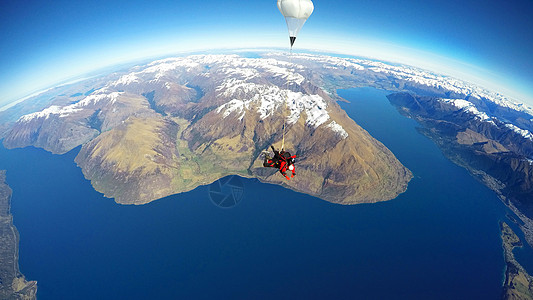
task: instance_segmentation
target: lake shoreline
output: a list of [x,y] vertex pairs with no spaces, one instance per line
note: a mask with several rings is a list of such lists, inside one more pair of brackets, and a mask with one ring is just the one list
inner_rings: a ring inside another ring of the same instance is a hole
[[20,237],[16,227],[13,225],[13,216],[10,211],[12,191],[6,182],[6,171],[0,169],[0,241],[2,245],[0,248],[0,260],[2,263],[0,266],[0,298],[5,299],[28,299],[26,300],[36,299],[37,289],[37,281],[27,281],[19,269],[19,247]]

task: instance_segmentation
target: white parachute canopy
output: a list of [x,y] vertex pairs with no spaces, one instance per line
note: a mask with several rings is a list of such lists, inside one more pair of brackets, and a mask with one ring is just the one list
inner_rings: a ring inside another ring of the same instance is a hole
[[289,31],[289,35],[291,46],[292,47],[297,36],[297,35],[309,16],[311,15],[314,9],[314,6],[311,0],[278,0],[277,3],[278,8],[286,20],[287,26]]

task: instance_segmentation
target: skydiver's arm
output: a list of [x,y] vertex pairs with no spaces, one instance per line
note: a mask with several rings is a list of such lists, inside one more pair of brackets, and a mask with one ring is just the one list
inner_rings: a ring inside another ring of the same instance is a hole
[[279,151],[275,150],[275,149],[272,145],[271,147],[274,153],[274,155],[278,157],[279,159],[280,155]]

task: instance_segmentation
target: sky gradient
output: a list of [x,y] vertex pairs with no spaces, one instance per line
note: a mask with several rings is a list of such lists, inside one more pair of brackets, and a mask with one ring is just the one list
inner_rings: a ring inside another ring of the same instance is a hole
[[[0,106],[69,78],[107,66],[143,58],[203,49],[281,47],[289,46],[285,21],[277,9],[275,0],[177,1],[68,1],[58,0],[49,2],[35,1],[2,1],[0,12]],[[335,52],[381,59],[418,66],[480,84],[489,89],[533,105],[533,0],[498,1],[458,0],[440,1],[390,1],[314,0],[315,11],[300,33],[294,48]]]

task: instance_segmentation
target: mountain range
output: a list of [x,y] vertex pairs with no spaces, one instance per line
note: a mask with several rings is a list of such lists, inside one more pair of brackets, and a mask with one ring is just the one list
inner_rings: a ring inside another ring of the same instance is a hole
[[[264,52],[257,59],[234,55],[194,55],[164,59],[69,85],[54,88],[0,112],[0,133],[6,147],[36,146],[55,153],[64,153],[81,146],[76,161],[95,188],[120,203],[141,204],[172,194],[188,190],[230,174],[258,178],[263,181],[276,183],[337,203],[350,204],[391,199],[406,189],[411,174],[387,148],[349,118],[336,101],[345,101],[336,94],[337,89],[369,86],[390,91],[389,99],[401,113],[418,121],[422,132],[432,138],[452,161],[466,168],[475,176],[498,193],[504,202],[529,224],[531,217],[533,146],[533,108],[465,81],[408,66],[364,59],[335,57],[329,55]],[[261,152],[271,145],[281,146],[284,120],[286,124],[286,148],[297,156],[297,175],[295,180],[287,181],[273,170],[262,168]]]
[[[246,58],[235,55],[197,55],[162,60],[136,67],[105,82],[102,86],[70,95],[56,97],[42,110],[21,116],[5,133],[4,144],[8,147],[36,146],[55,153],[65,153],[81,145],[76,161],[96,189],[124,204],[143,204],[172,194],[189,190],[230,174],[235,174],[280,184],[337,203],[349,204],[380,201],[394,198],[406,189],[411,174],[382,143],[376,140],[349,118],[327,91],[317,85],[309,75],[312,71],[303,65],[272,58]],[[288,182],[274,170],[262,167],[261,152],[273,145],[279,148],[283,133],[284,122],[286,127],[285,147],[297,156],[297,177]]]

